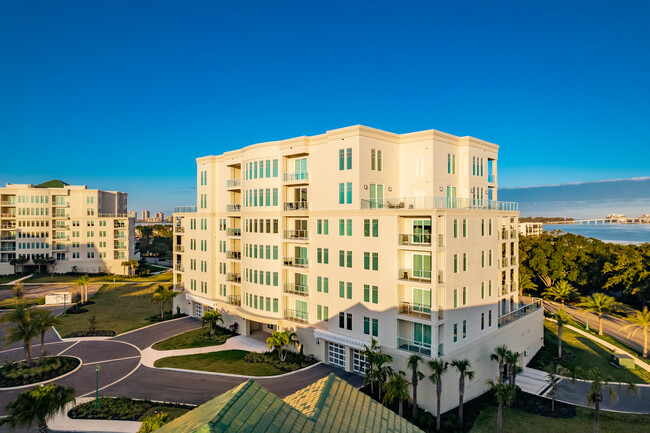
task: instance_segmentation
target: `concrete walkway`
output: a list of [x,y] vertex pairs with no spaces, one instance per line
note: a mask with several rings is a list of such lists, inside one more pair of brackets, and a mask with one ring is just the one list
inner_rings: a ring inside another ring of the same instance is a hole
[[223,345],[195,348],[171,350],[156,350],[151,347],[142,350],[142,365],[153,368],[156,360],[167,357],[188,355],[217,352],[228,350],[241,350],[255,352],[264,352],[269,350],[267,344],[253,338],[240,335],[229,338]]
[[57,415],[48,422],[48,426],[51,431],[73,432],[87,432],[118,433],[122,432],[127,433],[135,433],[140,429],[141,422],[137,421],[121,421],[72,419],[68,417],[67,412],[74,406],[93,400],[93,398],[77,398],[75,403],[68,404],[64,412]]
[[516,385],[521,388],[522,391],[530,394],[541,395],[545,392],[546,388],[549,386],[547,380],[548,377],[546,372],[527,367],[523,371],[516,376]]

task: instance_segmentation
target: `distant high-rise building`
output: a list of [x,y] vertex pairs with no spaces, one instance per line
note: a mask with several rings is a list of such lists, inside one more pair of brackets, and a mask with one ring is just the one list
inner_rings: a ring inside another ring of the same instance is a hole
[[164,213],[162,212],[156,212],[155,214],[155,218],[156,222],[162,222],[164,219]]
[[150,212],[147,210],[143,210],[141,213],[141,220],[143,221],[147,221],[150,217]]

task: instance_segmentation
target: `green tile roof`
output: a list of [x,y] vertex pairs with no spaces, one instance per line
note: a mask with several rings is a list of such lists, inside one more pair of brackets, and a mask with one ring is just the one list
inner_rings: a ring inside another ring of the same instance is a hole
[[69,186],[68,184],[60,180],[55,179],[39,184],[40,185],[35,185],[35,188],[64,188],[65,186]]
[[368,433],[382,432],[393,433],[414,433],[423,431],[390,410],[386,408],[333,374],[324,378],[282,400],[251,379],[176,419],[159,429],[156,433],[231,433],[240,432],[263,433],[286,433],[290,432],[309,433],[343,432]]

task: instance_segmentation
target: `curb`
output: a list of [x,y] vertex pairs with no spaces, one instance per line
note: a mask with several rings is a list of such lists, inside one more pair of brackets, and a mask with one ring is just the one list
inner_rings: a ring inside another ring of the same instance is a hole
[[315,367],[322,364],[322,360],[314,364],[295,371],[284,373],[279,375],[269,376],[254,376],[231,374],[225,373],[211,372],[196,370],[192,370],[176,368],[164,367],[154,367],[155,369],[172,371],[199,374],[216,376],[237,378],[248,379],[269,379],[280,378],[292,375],[298,373],[306,371]]
[[6,387],[0,388],[0,391],[6,391],[22,389],[29,388],[40,385],[46,384],[54,381],[59,380],[72,374],[79,370],[84,364],[80,357],[69,355],[60,355],[62,356],[66,356],[71,358],[75,358],[79,360],[79,365],[74,369],[63,375],[44,381],[37,382],[29,384],[12,387]]

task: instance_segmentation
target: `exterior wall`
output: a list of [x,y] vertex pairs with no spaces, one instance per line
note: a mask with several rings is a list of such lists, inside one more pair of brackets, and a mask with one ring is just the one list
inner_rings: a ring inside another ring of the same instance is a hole
[[527,236],[541,236],[544,231],[543,227],[543,223],[518,223],[518,227],[520,235]]
[[[500,340],[513,349],[533,354],[539,347],[509,336],[509,328],[541,334],[542,319],[518,319],[517,324],[498,327],[499,318],[521,307],[518,297],[518,241],[516,204],[491,201],[496,195],[497,145],[468,137],[460,138],[433,130],[400,135],[358,126],[329,131],[325,134],[255,145],[236,151],[197,159],[197,207],[180,208],[174,214],[174,262],[176,289],[185,292],[174,301],[192,316],[212,307],[228,315],[227,322],[237,322],[242,334],[286,328],[297,332],[306,352],[330,363],[329,348],[344,346],[346,370],[354,370],[352,350],[361,350],[373,337],[400,362],[414,352],[427,357],[455,358],[467,354],[477,370],[480,383],[468,395],[483,393],[488,361],[476,357],[491,352]],[[414,221],[426,221],[431,233],[418,236]],[[295,159],[306,158],[306,171],[295,174]],[[373,169],[372,156],[382,151],[382,170]],[[430,257],[430,269],[416,269],[421,256]],[[430,303],[422,301],[422,293],[430,293]],[[433,410],[435,403],[424,400],[426,409]],[[371,194],[383,187],[383,197]],[[345,157],[340,170],[340,151]],[[451,397],[445,407],[455,405]],[[352,159],[348,169],[348,148]],[[375,222],[379,233],[372,233]]]
[[[61,273],[73,271],[95,273],[99,272],[122,273],[124,269],[120,262],[134,258],[135,238],[135,214],[127,213],[127,194],[123,193],[88,189],[84,186],[66,186],[62,188],[41,188],[30,185],[7,184],[6,188],[0,188],[0,239],[0,274],[14,273],[14,267],[9,263],[12,258],[23,256],[33,258],[40,255],[55,258],[54,272]],[[34,263],[31,259],[24,265],[35,270]]]

